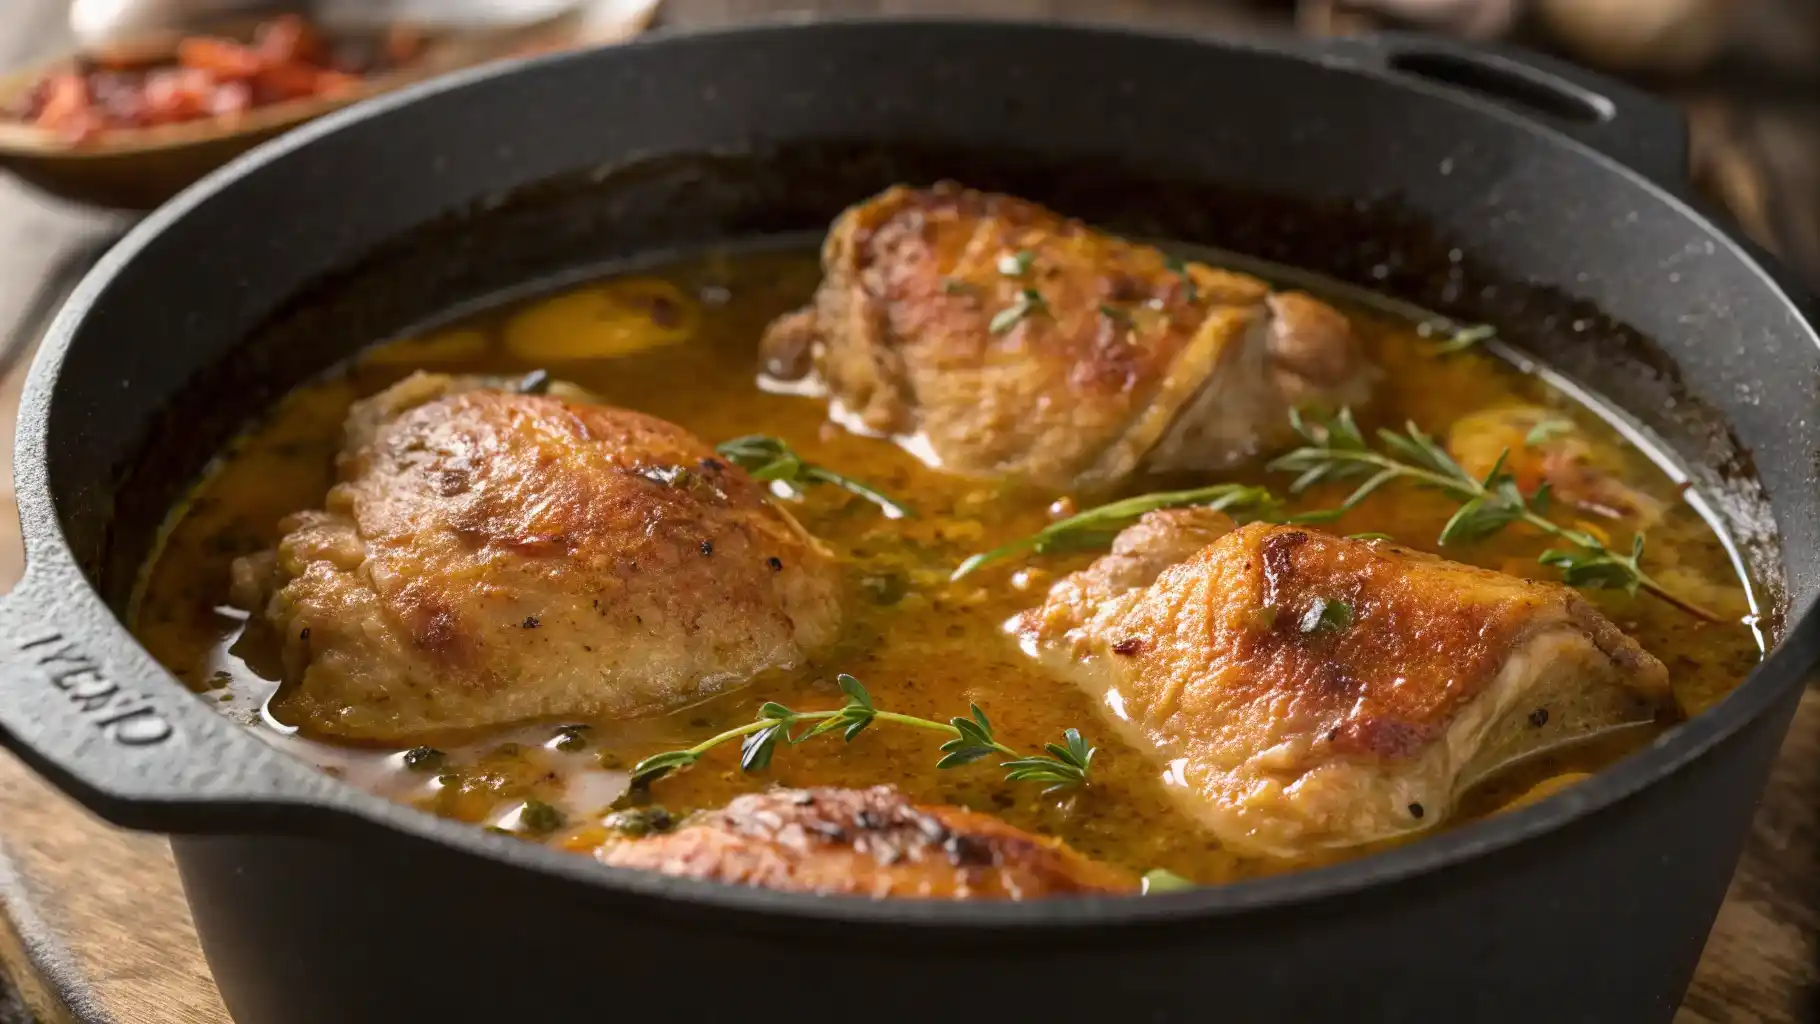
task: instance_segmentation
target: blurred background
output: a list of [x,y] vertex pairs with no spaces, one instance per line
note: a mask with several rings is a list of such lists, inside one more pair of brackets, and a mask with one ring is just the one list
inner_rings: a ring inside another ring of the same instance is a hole
[[[827,13],[968,13],[1035,18],[1090,18],[1233,31],[1297,31],[1311,35],[1343,35],[1391,27],[1540,49],[1641,83],[1683,106],[1694,126],[1693,179],[1757,239],[1820,285],[1820,0],[815,0],[811,2],[771,0],[638,0],[325,0],[276,5],[270,0],[5,0],[5,25],[0,25],[0,62],[13,67],[41,62],[81,44],[90,52],[188,21],[198,25],[230,15],[292,9],[323,25],[372,25],[376,34],[410,24],[417,36],[389,36],[388,45],[414,45],[413,58],[428,74],[451,65],[559,45],[610,44],[654,24],[713,25],[795,11]],[[261,97],[229,81],[216,93],[160,92],[171,103],[231,111]],[[69,120],[58,95],[17,96],[0,89],[0,105],[18,115],[43,115],[46,102],[80,133],[84,119]],[[103,77],[95,106],[134,100]],[[459,54],[424,46],[426,32],[462,39]]]
[[1302,0],[1295,9],[1299,27],[1313,33],[1346,33],[1407,24],[1477,40],[1506,40],[1642,83],[1682,106],[1692,122],[1694,179],[1712,200],[1722,205],[1760,242],[1797,268],[1811,285],[1820,285],[1820,0]]
[[[1641,83],[1682,107],[1690,118],[1694,145],[1691,175],[1705,195],[1735,218],[1749,234],[1820,288],[1820,0],[808,0],[308,0],[288,4],[262,0],[5,0],[0,26],[0,67],[29,70],[0,85],[0,164],[15,165],[10,121],[41,124],[62,135],[54,143],[94,134],[104,112],[123,118],[118,127],[214,114],[218,122],[273,120],[260,107],[277,99],[313,98],[326,106],[451,67],[544,48],[609,44],[655,25],[707,26],[801,11],[849,14],[988,14],[996,16],[1130,21],[1202,30],[1340,35],[1386,28],[1423,31],[1537,49]],[[151,51],[167,57],[183,25],[213,24],[237,15],[267,19],[277,10],[297,11],[312,22],[365,32],[370,52],[351,61],[345,40],[300,78],[295,67],[267,67],[255,77],[232,78],[241,55],[197,52],[207,71],[219,76],[212,91],[189,56],[181,68],[156,70],[142,89],[123,88],[120,67],[91,66],[83,106],[72,100],[71,81],[46,72],[70,69],[68,55],[128,52],[161,29],[175,34]],[[48,144],[29,157],[60,171]],[[160,181],[149,197],[124,197],[147,206],[170,188]],[[72,195],[89,206],[97,196],[78,187]]]

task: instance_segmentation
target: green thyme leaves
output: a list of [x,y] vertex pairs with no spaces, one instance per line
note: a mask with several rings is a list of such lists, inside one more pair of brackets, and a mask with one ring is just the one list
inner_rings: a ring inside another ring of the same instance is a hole
[[1002,757],[1007,781],[1047,783],[1049,789],[1087,785],[1095,750],[1072,728],[1065,731],[1062,743],[1046,745],[1044,754],[1025,756],[998,740],[984,710],[972,705],[969,716],[951,718],[948,724],[880,709],[859,679],[843,672],[837,681],[847,700],[841,707],[830,710],[801,712],[771,701],[764,704],[753,722],[722,732],[690,748],[659,753],[640,761],[632,770],[632,784],[644,787],[672,772],[693,765],[707,752],[725,743],[740,740],[740,769],[750,774],[765,771],[780,748],[798,745],[830,732],[840,731],[845,742],[851,743],[874,722],[884,722],[948,734],[937,768],[952,769],[994,756]]
[[1289,491],[1296,495],[1322,481],[1363,480],[1337,508],[1292,517],[1299,521],[1327,521],[1339,517],[1381,486],[1397,480],[1444,493],[1461,504],[1444,526],[1437,541],[1441,546],[1474,542],[1494,535],[1519,522],[1571,545],[1572,549],[1548,549],[1537,560],[1563,572],[1564,580],[1572,586],[1647,592],[1691,615],[1707,621],[1719,621],[1715,614],[1667,591],[1641,568],[1642,535],[1633,538],[1629,557],[1613,552],[1590,533],[1561,526],[1546,517],[1551,498],[1546,484],[1525,495],[1505,466],[1510,452],[1504,451],[1483,478],[1465,472],[1435,439],[1410,422],[1401,433],[1380,428],[1376,434],[1376,447],[1367,439],[1348,408],[1326,420],[1309,420],[1294,412],[1290,422],[1305,444],[1271,462],[1270,469],[1298,474]]
[[748,472],[757,481],[782,484],[788,490],[799,492],[813,485],[830,484],[875,504],[888,519],[909,518],[912,514],[910,509],[866,484],[805,460],[783,439],[769,435],[748,435],[723,442],[715,447],[719,454]]
[[1275,500],[1265,488],[1236,484],[1218,484],[1189,490],[1138,495],[1093,508],[1053,523],[1036,533],[991,550],[971,555],[952,573],[952,579],[958,580],[986,565],[1026,553],[1041,554],[1064,550],[1086,550],[1108,546],[1117,533],[1150,512],[1169,508],[1201,506],[1239,516],[1249,513],[1267,513],[1276,507]]
[[[1587,534],[1571,531],[1567,535],[1581,545],[1580,552],[1551,548],[1541,553],[1537,561],[1561,571],[1566,582],[1577,587],[1622,589],[1634,595],[1647,578],[1638,564],[1646,544],[1642,533],[1634,534],[1630,554],[1624,557],[1606,549]],[[1595,545],[1583,544],[1585,539],[1593,539]]]
[[966,765],[994,754],[1013,754],[1009,749],[998,744],[994,737],[991,724],[984,711],[976,704],[970,706],[970,717],[955,717],[950,719],[950,727],[954,729],[957,735],[939,747],[944,755],[936,766],[940,769],[947,769]]
[[1051,743],[1045,745],[1046,754],[1015,759],[1001,764],[1008,770],[1007,781],[1016,782],[1030,781],[1048,783],[1052,789],[1080,786],[1087,784],[1095,749],[1088,745],[1076,728],[1069,728],[1064,731],[1064,741],[1060,744]]

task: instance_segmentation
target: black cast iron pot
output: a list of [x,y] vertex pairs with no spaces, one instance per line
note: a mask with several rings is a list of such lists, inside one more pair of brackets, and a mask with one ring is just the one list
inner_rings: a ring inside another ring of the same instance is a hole
[[[150,217],[88,277],[56,322],[33,369],[21,417],[16,469],[29,570],[0,608],[0,739],[89,808],[120,825],[169,832],[203,943],[228,1006],[247,1024],[424,1020],[773,1019],[841,1014],[869,1020],[1668,1021],[1690,978],[1800,690],[1820,656],[1819,346],[1806,308],[1743,246],[1685,202],[1679,121],[1641,96],[1556,66],[1407,39],[1262,47],[1114,30],[980,23],[802,23],[647,42],[471,73],[347,111],[257,151]],[[1119,230],[1200,242],[1315,269],[1479,321],[1612,400],[1674,456],[1738,542],[1775,648],[1730,698],[1641,754],[1542,804],[1340,867],[1184,894],[992,906],[815,899],[619,871],[387,803],[291,759],[190,696],[120,625],[135,573],[168,509],[235,430],[288,388],[365,344],[479,297],[641,254],[822,227],[839,208],[893,181],[946,177],[1024,193]]]

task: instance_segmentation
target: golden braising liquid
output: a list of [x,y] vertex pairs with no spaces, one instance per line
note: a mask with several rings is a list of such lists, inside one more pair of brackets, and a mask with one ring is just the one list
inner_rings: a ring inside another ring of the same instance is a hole
[[[567,824],[544,841],[581,848],[598,839],[600,812],[624,792],[627,768],[648,754],[689,745],[751,719],[767,699],[802,710],[839,707],[836,673],[858,676],[882,708],[944,721],[980,704],[1010,747],[1032,751],[1077,727],[1098,747],[1092,787],[1046,794],[1037,786],[1006,783],[991,762],[937,771],[937,734],[875,726],[848,745],[834,735],[780,751],[763,774],[741,774],[736,743],[717,748],[698,765],[655,782],[650,798],[678,815],[771,785],[897,785],[914,800],[964,805],[1065,840],[1084,853],[1138,871],[1159,867],[1207,883],[1286,870],[1307,862],[1247,860],[1225,852],[1167,799],[1157,767],[1117,740],[1076,687],[1047,677],[1017,651],[1000,624],[1039,600],[1048,582],[1092,558],[1087,553],[1004,562],[952,583],[949,575],[963,558],[1042,528],[1057,496],[937,473],[888,442],[857,437],[828,424],[822,400],[765,392],[755,385],[756,343],[767,321],[803,302],[820,275],[812,252],[709,257],[493,310],[425,335],[372,349],[345,371],[299,389],[226,452],[174,516],[135,601],[135,630],[153,654],[186,683],[276,743],[357,784],[442,815],[516,831],[528,799],[560,809]],[[418,369],[515,375],[541,368],[619,404],[667,418],[712,443],[755,432],[787,438],[804,456],[907,502],[916,515],[893,522],[870,503],[829,485],[806,491],[791,511],[845,560],[851,593],[843,640],[814,664],[652,721],[531,722],[492,734],[439,737],[440,760],[407,766],[403,751],[353,748],[289,734],[261,714],[277,675],[270,637],[225,603],[232,558],[275,544],[283,515],[322,503],[348,405]],[[1505,403],[1541,403],[1621,459],[1623,479],[1667,505],[1664,519],[1649,530],[1648,571],[1667,587],[1721,614],[1722,623],[1702,623],[1650,596],[1589,590],[1589,598],[1669,667],[1683,708],[1699,714],[1741,680],[1759,657],[1747,593],[1719,536],[1682,498],[1674,482],[1591,411],[1479,350],[1441,356],[1413,323],[1377,309],[1346,304],[1373,359],[1387,372],[1364,426],[1417,424],[1438,437],[1460,416]],[[1382,489],[1333,528],[1346,533],[1380,531],[1428,551],[1457,502],[1396,484]],[[1456,822],[1606,765],[1653,738],[1647,729],[1527,766],[1471,795]],[[1519,524],[1486,541],[1445,550],[1447,557],[1532,578],[1560,578],[1535,560],[1549,539]],[[1346,494],[1342,484],[1296,498],[1297,507],[1330,507]],[[1286,487],[1288,480],[1259,466],[1221,478]],[[1628,544],[1629,527],[1587,520],[1579,526]],[[1146,491],[1213,481],[1178,478],[1140,482]]]

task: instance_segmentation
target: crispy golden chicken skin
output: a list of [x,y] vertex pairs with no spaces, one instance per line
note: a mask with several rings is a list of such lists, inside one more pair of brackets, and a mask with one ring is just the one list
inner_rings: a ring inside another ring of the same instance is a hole
[[922,190],[898,186],[844,212],[832,227],[823,251],[824,280],[809,308],[776,321],[763,342],[763,363],[772,376],[793,379],[814,374],[829,393],[834,417],[858,431],[913,439],[912,450],[958,474],[1020,479],[1055,489],[1091,489],[1115,482],[1140,468],[1218,470],[1283,441],[1290,403],[1358,404],[1368,395],[1372,374],[1343,315],[1304,294],[1274,294],[1261,280],[1196,263],[1174,264],[1162,251],[1109,236],[1025,200],[945,184]]
[[697,815],[670,833],[606,843],[596,853],[604,863],[703,879],[814,894],[955,900],[1028,899],[1071,894],[1135,892],[1135,881],[1118,870],[1086,858],[1057,841],[1024,832],[993,817],[960,808],[912,804],[890,786],[865,789],[782,789],[737,797],[723,809]]
[[744,473],[683,429],[649,416],[556,394],[536,395],[482,387],[477,380],[419,374],[352,408],[336,484],[322,509],[290,516],[278,550],[236,564],[236,600],[262,615],[281,635],[285,683],[271,707],[281,720],[334,737],[405,742],[426,734],[556,715],[626,717],[666,709],[733,686],[764,669],[794,665],[835,636],[839,621],[837,569],[830,555]]
[[1569,588],[1462,565],[1383,542],[1355,541],[1304,528],[1258,524],[1236,528],[1219,513],[1190,509],[1152,513],[1122,533],[1110,555],[1055,585],[1044,604],[1012,623],[1026,649],[1091,693],[1130,742],[1154,756],[1172,793],[1223,845],[1242,853],[1285,856],[1368,843],[1435,825],[1447,817],[1459,795],[1484,775],[1514,760],[1612,728],[1675,714],[1666,668]]

